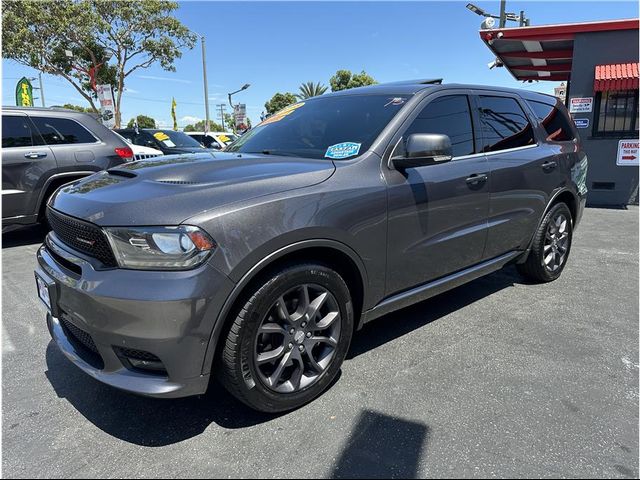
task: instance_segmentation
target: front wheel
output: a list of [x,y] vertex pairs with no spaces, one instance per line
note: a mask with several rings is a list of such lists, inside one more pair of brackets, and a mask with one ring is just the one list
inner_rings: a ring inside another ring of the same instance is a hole
[[549,282],[559,278],[565,266],[570,252],[573,232],[572,228],[573,222],[570,210],[564,203],[558,203],[548,211],[535,234],[532,244],[530,253],[525,263],[517,265],[518,271],[526,278],[539,282]]
[[326,266],[315,264],[298,264],[279,269],[254,290],[237,315],[228,333],[220,360],[222,383],[237,398],[254,409],[266,412],[280,412],[294,409],[307,403],[321,394],[337,376],[350,344],[354,323],[352,302],[347,285],[339,274]]

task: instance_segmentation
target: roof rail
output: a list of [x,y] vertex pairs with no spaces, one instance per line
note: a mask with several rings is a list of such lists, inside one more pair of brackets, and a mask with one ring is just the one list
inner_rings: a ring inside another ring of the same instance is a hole
[[385,85],[413,85],[426,84],[437,85],[442,84],[443,80],[442,78],[438,78],[434,79],[427,79],[405,80],[385,83]]

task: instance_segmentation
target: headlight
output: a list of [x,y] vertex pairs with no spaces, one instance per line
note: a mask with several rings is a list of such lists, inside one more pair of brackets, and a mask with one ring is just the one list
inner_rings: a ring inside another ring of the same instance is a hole
[[217,246],[206,232],[196,227],[190,226],[179,226],[175,227],[142,227],[138,228],[120,227],[104,228],[119,266],[125,268],[147,270],[179,270],[192,268],[201,264]]

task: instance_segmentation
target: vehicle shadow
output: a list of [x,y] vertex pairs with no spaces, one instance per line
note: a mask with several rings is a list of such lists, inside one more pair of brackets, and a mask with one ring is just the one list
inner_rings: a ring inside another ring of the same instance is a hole
[[42,244],[48,231],[42,225],[33,225],[31,226],[21,227],[2,234],[2,249],[37,244]]
[[519,275],[514,266],[509,266],[492,274],[478,279],[432,298],[389,314],[365,325],[362,330],[355,333],[347,359],[351,359],[405,335],[438,319],[468,306],[481,299],[516,284],[528,283]]
[[[52,341],[46,351],[47,377],[59,398],[64,398],[90,422],[108,434],[127,442],[143,446],[158,447],[174,444],[201,434],[213,423],[228,429],[246,428],[267,422],[280,416],[257,412],[245,406],[231,396],[222,386],[213,381],[206,395],[188,398],[168,400],[139,397],[104,385],[89,377],[68,361]],[[443,316],[465,307],[482,298],[521,281],[519,275],[510,267],[441,295],[376,320],[355,335],[348,358],[353,358],[432,322]],[[395,432],[392,420],[371,420],[372,413],[361,418],[362,429],[369,433],[355,437],[351,445],[346,448],[365,456],[366,437],[384,438],[386,434],[378,430],[387,428]],[[336,478],[349,477],[359,474],[353,468],[354,462],[344,456],[336,465],[334,473]],[[411,427],[412,445],[417,448],[420,436],[426,436],[426,428]],[[394,477],[401,471],[412,477],[415,469],[408,464],[402,470],[394,463]],[[380,439],[379,463],[386,455],[382,455],[389,442]],[[393,473],[388,465],[383,468],[385,475]],[[380,471],[372,467],[370,474]],[[398,453],[397,458],[404,458]]]
[[423,451],[428,440],[429,430],[427,426],[421,423],[401,419],[365,409],[361,414],[341,454],[334,467],[331,478],[419,478],[419,464]]

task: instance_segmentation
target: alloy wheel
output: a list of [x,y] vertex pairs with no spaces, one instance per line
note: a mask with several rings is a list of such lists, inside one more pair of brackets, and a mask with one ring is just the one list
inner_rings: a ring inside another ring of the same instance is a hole
[[565,261],[568,251],[570,238],[569,229],[569,221],[564,214],[558,213],[549,223],[545,235],[545,239],[543,249],[543,264],[549,271],[554,272],[561,268]]
[[339,306],[333,294],[323,287],[313,284],[306,284],[295,287],[278,298],[261,321],[255,344],[254,365],[261,381],[270,389],[279,393],[293,393],[310,386],[317,382],[329,365],[334,357],[340,336],[341,324],[341,316]]

